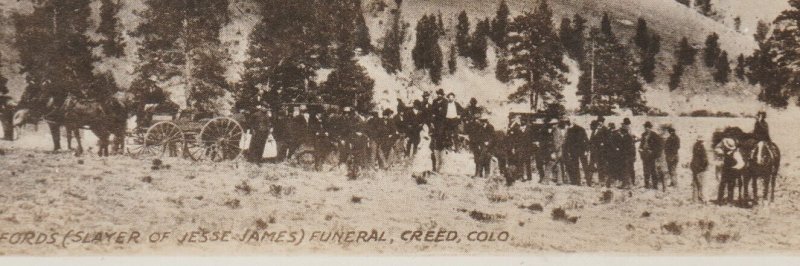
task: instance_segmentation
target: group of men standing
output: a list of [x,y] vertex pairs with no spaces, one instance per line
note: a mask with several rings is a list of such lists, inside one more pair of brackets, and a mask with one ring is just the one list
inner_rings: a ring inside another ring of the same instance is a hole
[[[336,150],[339,155],[338,165],[347,164],[349,177],[355,178],[361,169],[374,165],[384,170],[391,166],[390,159],[393,149],[408,157],[415,156],[419,148],[422,130],[427,126],[430,138],[431,158],[434,172],[439,172],[443,164],[445,150],[458,148],[460,126],[465,118],[477,112],[477,101],[473,99],[469,107],[464,108],[456,101],[453,93],[446,95],[441,89],[436,92],[437,97],[431,101],[429,93],[425,92],[421,100],[414,101],[412,106],[405,106],[400,100],[396,111],[387,108],[381,112],[358,113],[351,107],[311,110],[305,105],[292,106],[292,113],[274,115],[271,109],[263,105],[258,105],[254,111],[245,113],[252,136],[248,151],[248,158],[255,162],[277,162],[292,158],[303,144],[312,146],[316,169],[321,170],[328,156]],[[277,151],[273,156],[265,157],[264,145],[270,139],[277,142]],[[404,145],[395,145],[404,140]]]
[[[637,142],[639,142],[638,150],[644,169],[644,184],[646,188],[657,189],[660,183],[663,190],[666,186],[665,178],[669,178],[670,186],[677,184],[675,171],[678,163],[678,152],[680,140],[671,126],[663,126],[660,133],[654,132],[652,123],[648,122],[644,124],[644,131],[639,138],[631,133],[631,120],[625,117],[618,129],[614,123],[606,124],[605,118],[601,116],[591,122],[589,131],[565,118],[557,119],[536,118],[529,122],[522,121],[522,116],[512,117],[506,138],[507,147],[499,157],[508,159],[501,161],[501,169],[506,177],[506,185],[511,185],[516,181],[532,181],[534,165],[539,177],[539,183],[550,183],[580,185],[584,184],[590,186],[597,184],[608,187],[618,184],[620,188],[629,189],[636,185],[634,165],[637,157]],[[512,168],[504,171],[503,161]]]
[[[638,151],[643,166],[644,186],[651,189],[665,188],[667,177],[672,186],[676,185],[675,171],[677,167],[680,142],[673,128],[664,125],[657,134],[649,121],[644,124],[644,133],[638,137],[631,134],[631,120],[625,117],[618,129],[614,123],[607,123],[601,115],[591,122],[589,131],[565,118],[539,118],[523,120],[521,115],[512,116],[507,132],[499,132],[482,116],[483,110],[473,98],[465,109],[456,101],[453,93],[446,94],[439,88],[433,100],[427,91],[409,107],[399,100],[397,110],[386,109],[381,112],[369,112],[363,116],[351,108],[310,110],[304,105],[294,106],[289,114],[274,115],[271,109],[261,106],[245,115],[253,135],[247,155],[254,162],[277,162],[291,158],[303,144],[313,146],[314,169],[321,170],[330,154],[337,150],[339,156],[338,165],[347,164],[349,178],[355,178],[363,168],[374,166],[385,170],[391,166],[392,150],[407,157],[416,156],[421,140],[421,132],[427,127],[430,139],[432,173],[442,172],[445,151],[467,148],[473,153],[476,178],[489,176],[492,158],[498,158],[500,171],[505,177],[508,186],[517,181],[533,181],[533,171],[538,173],[540,183],[550,183],[592,186],[598,184],[608,187],[616,185],[627,189],[636,185],[634,166]],[[264,152],[266,141],[277,141],[277,152]]]

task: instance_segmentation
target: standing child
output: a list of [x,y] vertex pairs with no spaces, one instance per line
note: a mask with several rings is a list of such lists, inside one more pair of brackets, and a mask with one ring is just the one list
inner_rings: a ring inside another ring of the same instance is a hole
[[690,165],[692,173],[692,199],[704,204],[705,202],[703,192],[704,178],[709,164],[706,149],[702,137],[698,136],[697,140],[694,145],[693,149],[692,158]]

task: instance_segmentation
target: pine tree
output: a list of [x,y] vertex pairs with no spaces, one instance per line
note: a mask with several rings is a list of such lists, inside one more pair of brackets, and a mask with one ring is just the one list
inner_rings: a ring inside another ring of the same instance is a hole
[[681,65],[686,66],[693,65],[695,62],[695,58],[697,51],[689,42],[687,37],[683,37],[680,42],[676,50],[676,56],[677,60]]
[[439,31],[439,35],[442,36],[443,36],[447,33],[446,32],[442,17],[442,13],[440,11],[437,16],[437,27]]
[[511,72],[508,65],[508,61],[507,57],[506,52],[499,52],[498,55],[498,59],[496,68],[495,73],[497,80],[504,83],[509,83],[510,79]]
[[490,32],[490,23],[488,19],[479,21],[476,25],[476,29],[471,39],[470,50],[471,48],[470,57],[475,68],[482,70],[486,68],[488,63],[487,60],[487,38]]
[[604,34],[607,38],[611,40],[615,39],[615,36],[612,30],[611,23],[611,21],[608,13],[603,13],[603,15],[601,21],[601,26],[600,30],[602,34]]
[[728,82],[730,73],[731,70],[727,52],[726,51],[722,51],[719,56],[715,64],[716,70],[713,75],[715,81],[723,84]]
[[684,72],[684,65],[683,65],[679,63],[675,63],[677,64],[673,65],[672,73],[670,74],[668,86],[670,90],[674,90],[678,88],[680,86],[681,78]]
[[390,25],[387,30],[383,39],[383,48],[381,51],[381,61],[384,68],[388,73],[393,74],[402,71],[402,65],[401,52],[408,25],[402,21],[400,11],[398,10],[392,14]]
[[579,80],[578,89],[584,111],[600,114],[608,114],[614,106],[630,109],[635,115],[647,111],[646,103],[643,98],[644,88],[640,81],[640,72],[631,52],[631,48],[619,42],[614,36],[610,28],[604,30],[593,28],[590,35],[594,48],[587,63],[582,66],[583,74]]
[[758,99],[775,107],[784,107],[788,105],[789,94],[785,87],[790,79],[790,72],[787,68],[783,67],[779,64],[779,52],[774,43],[769,42],[761,43],[758,49],[754,52],[748,65],[750,70],[748,78],[752,84],[757,84],[761,85],[762,89]]
[[734,27],[735,31],[741,33],[741,27],[742,21],[740,16],[738,16],[734,18]]
[[456,46],[458,49],[459,56],[467,57],[469,53],[469,40],[470,34],[469,36],[470,26],[469,19],[465,11],[461,11],[458,16],[458,21],[456,27],[456,37],[455,35],[456,42]]
[[567,81],[563,73],[569,70],[563,62],[563,49],[554,28],[552,11],[546,1],[542,1],[533,13],[526,12],[515,18],[509,29],[512,33],[508,39],[510,56],[509,63],[512,78],[519,79],[525,83],[509,96],[509,100],[520,102],[528,99],[532,109],[538,109],[540,100],[545,103],[559,102],[563,99],[562,90]]
[[447,64],[448,62],[448,68],[450,75],[454,74],[457,70],[457,53],[456,49],[455,44],[454,44],[450,46],[448,59]]
[[[268,105],[277,106],[284,103],[306,101],[309,97],[309,88],[316,71],[320,66],[320,57],[325,51],[313,47],[329,47],[330,43],[319,43],[324,41],[331,42],[329,38],[321,39],[315,30],[318,26],[318,20],[331,24],[326,18],[317,16],[312,8],[315,4],[313,0],[277,0],[263,3],[260,8],[263,15],[262,19],[256,24],[250,36],[248,52],[250,58],[244,62],[245,69],[242,79],[241,91],[237,92],[236,99],[245,105],[252,104],[259,92],[263,93]],[[290,20],[294,23],[284,23]]]
[[121,28],[119,20],[117,16],[122,6],[119,0],[102,0],[100,10],[100,23],[97,29],[97,33],[103,36],[103,40],[100,41],[101,46],[105,55],[111,57],[121,57],[124,55],[125,43],[120,33]]
[[648,51],[651,38],[647,25],[647,21],[642,18],[638,18],[637,24],[636,33],[634,37],[634,42],[637,47],[642,51]]
[[735,75],[739,80],[743,80],[745,79],[746,69],[746,60],[744,55],[740,54],[737,58],[737,63],[734,73],[735,71]]
[[565,50],[571,55],[570,51],[572,45],[574,41],[572,40],[574,31],[572,27],[572,22],[570,18],[564,17],[561,21],[559,28],[559,38]]
[[719,36],[715,33],[711,33],[707,38],[705,42],[704,55],[704,62],[706,67],[712,68],[718,60],[720,55],[721,51],[719,44]]
[[646,83],[651,83],[655,81],[655,71],[657,60],[657,56],[660,51],[660,35],[653,33],[650,37],[650,41],[648,41],[648,49],[642,53],[643,57],[640,66],[640,74]]
[[501,0],[501,1],[496,12],[496,15],[491,24],[491,38],[493,42],[497,45],[500,50],[506,49],[506,40],[508,33],[509,18],[510,14],[510,10],[505,0]]
[[766,22],[759,20],[757,23],[756,32],[754,35],[754,39],[759,43],[763,43],[768,40],[767,39],[767,35],[769,34],[770,26]]
[[442,78],[443,60],[443,53],[437,39],[437,41],[432,44],[433,46],[431,50],[431,56],[432,60],[431,67],[429,73],[432,82],[436,85],[440,84]]
[[[182,86],[186,106],[199,112],[216,112],[219,108],[217,100],[225,94],[227,83],[224,77],[225,68],[221,64],[226,58],[219,36],[220,29],[229,21],[228,0],[212,1],[169,1],[149,0],[145,2],[148,9],[141,14],[143,21],[131,34],[142,39],[139,54],[141,63],[137,68],[138,80],[153,79],[160,86]],[[141,88],[132,87],[134,96],[142,96]],[[169,84],[177,79],[180,84]]]
[[638,18],[636,33],[632,42],[638,47],[640,61],[639,68],[639,72],[643,79],[648,83],[652,83],[655,79],[656,57],[660,50],[660,36],[654,33],[650,33],[646,21],[642,18]]
[[89,19],[91,12],[89,0],[73,0],[71,1],[40,1],[35,4],[31,14],[15,16],[16,39],[15,46],[19,52],[20,62],[28,85],[20,102],[20,106],[35,107],[42,103],[38,100],[54,97],[58,100],[63,100],[68,94],[80,98],[89,98],[106,93],[95,92],[85,85],[94,83],[93,64],[96,60],[91,53],[92,45],[86,34],[91,24]]
[[675,50],[676,63],[673,68],[668,85],[671,90],[677,89],[680,85],[681,79],[684,72],[686,66],[693,65],[695,61],[697,50],[689,44],[688,38],[683,37],[679,43]]
[[362,114],[366,114],[373,110],[375,106],[373,99],[375,81],[366,73],[366,69],[357,63],[354,58],[339,61],[329,75],[326,81],[321,84],[323,90],[321,96],[325,103],[341,106],[351,106],[358,112]]
[[369,54],[372,50],[371,39],[369,29],[366,24],[362,9],[361,8],[361,0],[357,0],[354,4],[356,14],[355,33],[356,39],[355,46],[361,50],[361,54],[364,55]]
[[572,27],[573,31],[567,51],[573,59],[577,60],[580,64],[584,62],[585,54],[585,36],[586,26],[587,20],[578,14],[577,14],[572,18],[573,23]]
[[695,6],[702,15],[708,16],[712,15],[712,4],[710,0],[696,0],[695,2]]
[[433,83],[438,84],[441,79],[443,64],[443,54],[438,42],[440,37],[436,21],[436,17],[432,15],[425,15],[417,22],[416,33],[416,43],[412,51],[412,59],[414,62],[415,68],[419,70],[428,70],[430,76]]

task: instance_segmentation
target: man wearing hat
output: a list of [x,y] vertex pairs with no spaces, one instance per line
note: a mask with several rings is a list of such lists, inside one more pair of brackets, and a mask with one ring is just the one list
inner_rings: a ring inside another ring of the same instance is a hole
[[248,124],[251,125],[250,132],[251,130],[252,138],[249,148],[249,158],[251,162],[256,162],[260,163],[262,160],[262,155],[265,143],[266,143],[267,137],[273,130],[274,121],[273,120],[272,112],[264,106],[258,103],[255,110],[252,114],[248,115],[249,119]]
[[586,183],[588,186],[592,186],[592,182],[588,164],[588,160],[587,156],[589,140],[585,129],[577,124],[573,124],[568,118],[564,118],[563,122],[568,128],[566,132],[564,150],[565,158],[564,162],[566,171],[572,184],[575,185],[580,185],[580,168],[584,168]]
[[631,189],[636,184],[635,179],[635,170],[634,166],[636,159],[636,151],[635,138],[630,131],[630,120],[626,118],[617,133],[617,140],[619,152],[621,168],[619,172],[622,180],[622,188]]
[[553,150],[553,166],[552,166],[556,181],[559,184],[567,184],[571,183],[566,175],[564,165],[564,149],[566,133],[566,126],[564,122],[556,118],[551,118],[550,123],[552,128],[553,144],[552,146]]
[[771,142],[771,138],[770,136],[768,123],[766,121],[766,111],[759,111],[756,117],[756,121],[754,125],[753,135],[757,140]]
[[678,154],[680,147],[680,139],[677,135],[674,127],[670,126],[666,126],[664,130],[666,131],[666,136],[664,149],[664,153],[667,165],[667,174],[669,175],[670,185],[672,187],[677,186],[677,166],[679,162],[679,158]]
[[607,156],[611,133],[609,129],[605,125],[605,119],[603,116],[599,116],[596,120],[596,128],[592,130],[590,137],[590,143],[591,149],[590,154],[592,175],[597,172],[598,176],[598,183],[601,184],[606,183],[609,176],[609,159]]
[[705,200],[703,190],[704,186],[705,174],[708,168],[709,163],[704,141],[702,136],[698,135],[697,139],[693,147],[692,158],[690,165],[690,168],[692,172],[692,200],[705,204]]
[[344,111],[345,113],[341,120],[342,132],[347,156],[346,161],[348,168],[348,176],[350,179],[354,179],[358,177],[360,170],[366,166],[369,156],[368,152],[370,147],[368,135],[365,134],[362,119],[354,111],[351,107],[344,107]]
[[725,194],[727,191],[727,203],[731,205],[734,201],[734,191],[737,181],[741,176],[741,172],[745,165],[742,155],[735,140],[733,138],[727,137],[715,146],[714,150],[717,155],[721,156],[723,160],[721,170],[720,185],[719,183],[718,192],[717,203],[722,206],[725,202]]
[[424,116],[421,110],[422,106],[421,102],[417,100],[414,103],[412,108],[410,112],[403,114],[404,126],[397,126],[403,129],[408,139],[406,143],[405,150],[405,157],[410,157],[416,155],[421,138],[420,134],[423,129],[425,122]]
[[393,117],[394,111],[387,108],[382,113],[382,118],[380,118],[380,123],[378,127],[380,134],[376,137],[376,141],[378,153],[378,161],[380,169],[388,169],[391,151],[395,143],[399,138],[399,134]]
[[462,118],[464,111],[462,107],[459,103],[455,101],[455,93],[449,93],[446,102],[442,105],[443,108],[440,113],[444,119],[444,133],[447,139],[446,138],[447,145],[452,145],[451,148],[458,148],[455,144],[458,139],[458,128]]
[[476,177],[488,177],[491,171],[490,164],[491,166],[491,148],[494,144],[492,138],[494,134],[494,127],[490,124],[486,118],[478,117],[478,125],[475,130],[474,135],[470,137],[470,141],[476,143],[473,145],[473,154],[476,167]]
[[552,163],[553,159],[553,128],[551,124],[547,123],[541,118],[536,118],[534,121],[534,126],[536,129],[534,141],[536,145],[535,146],[534,160],[536,164],[537,171],[539,172],[539,183],[548,184],[553,178]]
[[289,121],[287,139],[287,144],[288,148],[286,158],[290,159],[299,148],[305,143],[310,143],[312,134],[310,124],[311,126],[311,118],[306,105],[301,105],[294,108],[293,116]]
[[657,189],[657,183],[660,179],[656,170],[656,162],[659,157],[663,155],[663,138],[653,131],[651,122],[647,121],[644,125],[644,132],[642,133],[640,146],[639,148],[640,156],[642,160],[645,183],[645,188]]
[[[422,123],[428,126],[429,133],[432,132],[433,122],[433,117],[434,109],[432,104],[430,100],[430,92],[424,91],[422,100],[419,103],[418,109],[421,114],[419,117]],[[414,104],[416,105],[417,100]]]
[[533,128],[518,117],[514,117],[513,126],[508,131],[508,137],[512,144],[510,147],[511,158],[512,162],[516,169],[512,174],[511,178],[507,178],[507,185],[512,185],[514,181],[519,180],[523,182],[532,180],[532,168],[531,166],[533,154],[533,140],[534,132]]
[[370,146],[369,155],[371,164],[377,161],[379,167],[383,168],[384,164],[383,158],[381,158],[381,154],[379,144],[381,138],[382,138],[385,131],[385,127],[383,119],[379,115],[378,111],[371,111],[366,121],[364,130],[366,134],[369,138]]

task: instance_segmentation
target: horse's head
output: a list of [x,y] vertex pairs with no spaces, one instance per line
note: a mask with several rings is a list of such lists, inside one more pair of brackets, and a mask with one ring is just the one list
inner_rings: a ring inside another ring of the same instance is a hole
[[13,124],[16,128],[17,127],[27,124],[35,123],[37,119],[34,118],[32,114],[30,109],[19,109],[14,113],[13,118]]

